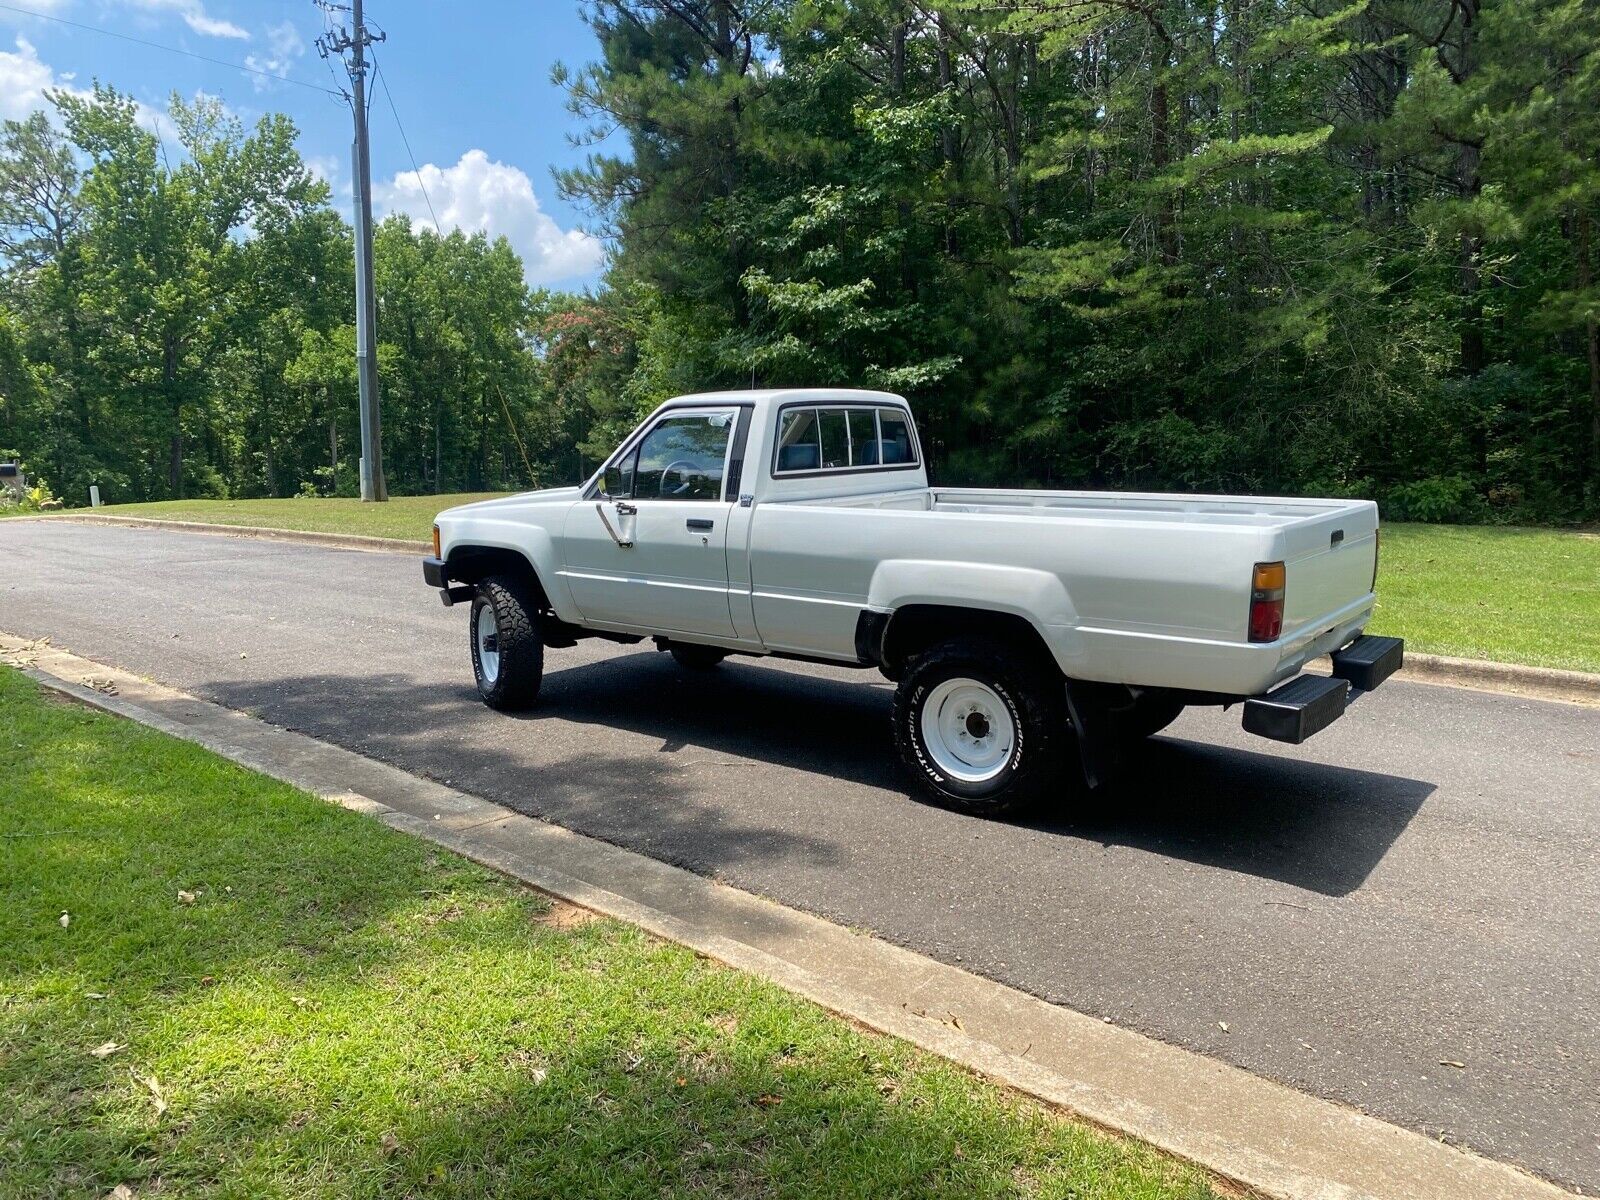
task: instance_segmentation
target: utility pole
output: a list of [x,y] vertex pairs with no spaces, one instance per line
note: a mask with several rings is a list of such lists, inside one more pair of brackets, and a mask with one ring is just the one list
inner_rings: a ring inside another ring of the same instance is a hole
[[363,0],[353,0],[350,8],[318,0],[324,13],[349,12],[353,29],[333,28],[316,40],[321,56],[338,55],[347,68],[353,91],[346,96],[354,115],[353,167],[355,206],[356,336],[362,448],[360,485],[362,501],[386,501],[388,496],[382,461],[381,422],[376,347],[376,313],[372,250],[371,170],[368,133],[367,68],[366,47],[386,39],[384,33],[371,34],[364,25]]

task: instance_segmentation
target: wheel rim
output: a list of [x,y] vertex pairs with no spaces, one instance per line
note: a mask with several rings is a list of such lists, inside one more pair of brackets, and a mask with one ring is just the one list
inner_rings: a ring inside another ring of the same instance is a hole
[[981,682],[967,678],[955,678],[936,685],[921,708],[920,725],[923,742],[935,765],[948,776],[962,783],[976,784],[991,781],[1005,771],[1016,743],[1015,726],[1009,708],[996,691]]
[[498,678],[500,663],[495,616],[492,605],[485,603],[478,608],[475,623],[475,640],[480,673],[485,683],[492,686]]

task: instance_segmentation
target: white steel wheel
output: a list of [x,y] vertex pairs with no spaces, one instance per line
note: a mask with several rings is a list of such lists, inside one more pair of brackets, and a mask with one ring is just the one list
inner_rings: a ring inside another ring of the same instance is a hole
[[1003,773],[1011,759],[1017,736],[1009,705],[989,686],[971,678],[957,677],[943,681],[933,688],[923,703],[920,716],[921,739],[936,767],[951,778],[963,784],[984,784]]
[[498,679],[500,670],[500,655],[497,624],[493,606],[489,604],[482,604],[478,610],[475,625],[475,636],[477,644],[477,660],[484,682],[492,687]]

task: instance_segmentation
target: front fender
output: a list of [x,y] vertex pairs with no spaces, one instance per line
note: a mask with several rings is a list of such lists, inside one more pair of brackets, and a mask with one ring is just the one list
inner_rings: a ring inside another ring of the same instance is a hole
[[455,518],[441,517],[441,553],[447,562],[454,551],[469,547],[507,550],[519,553],[531,563],[557,615],[564,620],[572,620],[575,611],[565,579],[560,570],[560,560],[553,535],[542,525],[484,515],[465,515]]

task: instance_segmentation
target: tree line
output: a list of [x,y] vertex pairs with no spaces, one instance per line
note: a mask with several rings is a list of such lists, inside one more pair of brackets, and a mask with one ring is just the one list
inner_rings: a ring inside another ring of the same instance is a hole
[[[530,292],[508,244],[385,221],[376,245],[386,458],[396,492],[503,488],[577,479],[641,413],[670,395],[709,388],[814,384],[882,386],[911,398],[938,481],[1373,496],[1397,519],[1574,522],[1600,518],[1600,292],[1595,270],[1600,178],[1600,25],[1588,0],[591,0],[595,61],[557,70],[577,113],[627,144],[557,178],[613,241],[603,286],[585,296]],[[119,499],[353,491],[356,423],[350,235],[280,115],[244,131],[213,102],[174,103],[175,148],[143,130],[131,100],[100,87],[0,134],[0,434],[74,501],[90,481]]]
[[597,155],[559,181],[607,222],[618,240],[605,294],[573,309],[545,359],[551,394],[595,408],[598,447],[649,398],[709,385],[868,384],[905,392],[914,402],[940,480],[1375,496],[1397,518],[1574,521],[1600,516],[1600,296],[1595,273],[1600,164],[1600,20],[1583,0],[603,0],[587,10],[601,47],[597,62],[561,72],[577,113],[629,136],[626,156]]
[[[288,118],[269,115],[247,130],[216,100],[172,101],[165,139],[148,130],[132,98],[98,86],[91,95],[55,94],[54,110],[0,128],[0,443],[71,503],[84,504],[91,483],[110,501],[358,493],[359,450],[351,229],[330,205],[330,188],[307,168]],[[526,286],[521,261],[506,241],[454,232],[444,237],[391,216],[374,233],[386,463],[393,488],[402,493],[526,488],[572,467],[553,446],[554,431],[540,393],[533,331],[551,298]]]

